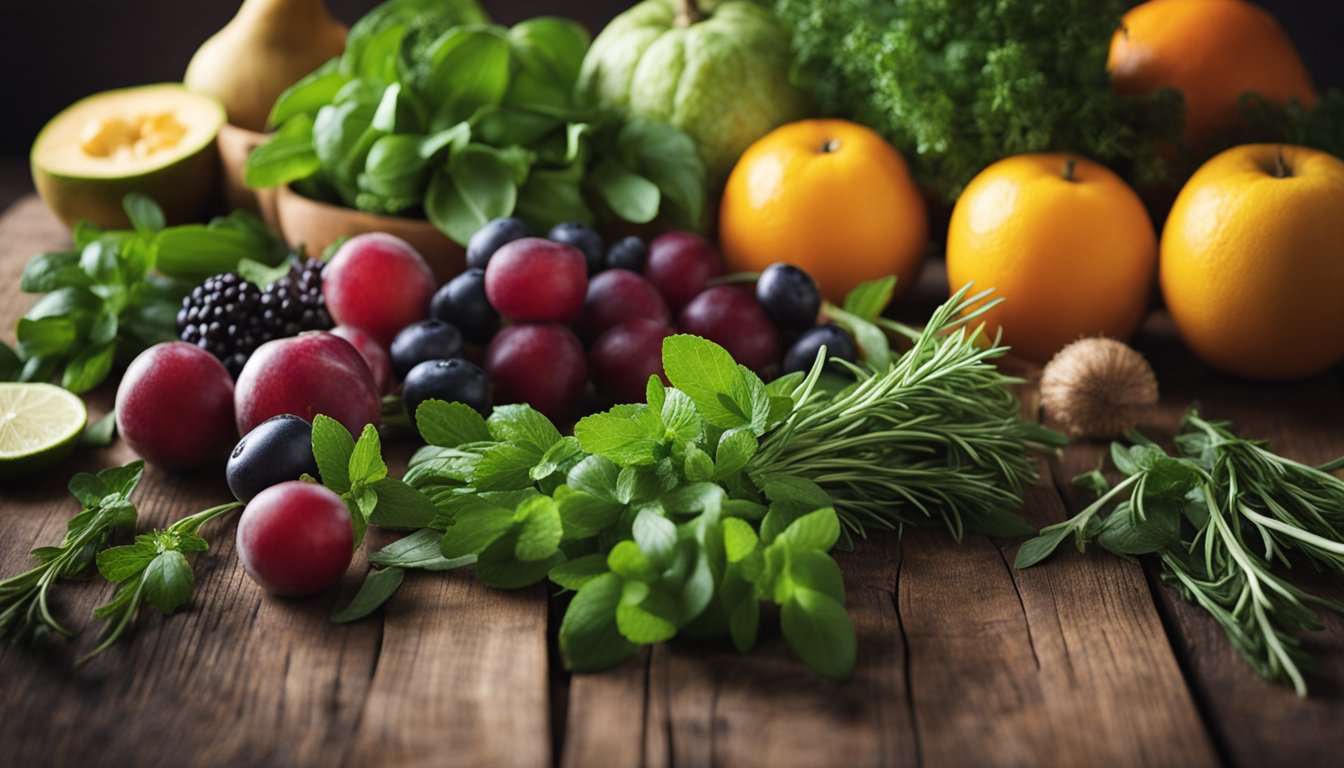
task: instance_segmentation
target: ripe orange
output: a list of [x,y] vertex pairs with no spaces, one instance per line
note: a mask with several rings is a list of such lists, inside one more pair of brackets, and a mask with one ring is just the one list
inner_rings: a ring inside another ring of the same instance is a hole
[[910,287],[918,275],[928,243],[928,223],[924,200],[899,152],[872,130],[845,120],[803,120],[781,126],[749,146],[729,176],[720,210],[720,243],[729,271],[759,271],[776,262],[788,262],[806,271],[816,280],[824,296],[832,302],[841,302],[846,292],[866,280],[896,274],[898,293]]
[[953,291],[972,281],[977,289],[990,288],[1004,301],[985,314],[987,330],[1002,329],[1003,339],[1019,356],[1043,363],[1062,347],[1080,337],[1102,335],[1125,340],[1139,327],[1146,310],[1158,255],[1154,229],[1138,196],[1112,171],[1092,161],[1063,154],[1024,154],[1002,160],[985,169],[969,183],[953,210],[947,241],[947,273]]
[[1344,161],[1326,153],[1302,147],[1261,144],[1236,147],[1219,154],[1202,166],[1181,191],[1166,222],[1161,241],[1160,279],[1163,295],[1180,335],[1200,359],[1228,373],[1258,379],[1295,379],[1321,373],[1344,358]]
[[1240,118],[1238,99],[1244,92],[1254,91],[1277,105],[1296,97],[1310,106],[1317,95],[1300,56],[1275,19],[1263,9],[1242,0],[1150,0],[1128,11],[1112,40],[1108,64],[1114,90],[1123,94],[1148,94],[1170,86],[1183,92],[1187,109],[1184,139],[1195,146],[1236,126]]

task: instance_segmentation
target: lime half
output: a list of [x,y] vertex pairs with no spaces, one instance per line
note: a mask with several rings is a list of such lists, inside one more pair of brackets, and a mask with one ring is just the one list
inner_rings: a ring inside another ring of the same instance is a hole
[[63,388],[43,383],[0,383],[0,481],[23,477],[55,464],[70,454],[79,439],[87,419],[87,412],[81,399]]

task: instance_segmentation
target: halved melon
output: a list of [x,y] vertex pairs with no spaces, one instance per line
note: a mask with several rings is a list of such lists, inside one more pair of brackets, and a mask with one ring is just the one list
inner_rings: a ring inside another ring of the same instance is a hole
[[223,107],[211,97],[194,93],[179,84],[160,84],[103,92],[78,101],[48,122],[35,140],[30,158],[35,185],[42,199],[68,226],[85,217],[106,228],[128,226],[121,199],[132,190],[150,196],[161,206],[171,224],[198,218],[213,187],[216,171],[215,137],[226,116]]

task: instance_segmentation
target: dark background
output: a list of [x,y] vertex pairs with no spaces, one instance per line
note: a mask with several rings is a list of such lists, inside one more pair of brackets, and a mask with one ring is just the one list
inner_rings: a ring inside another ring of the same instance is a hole
[[[179,80],[193,51],[211,34],[228,21],[241,3],[237,0],[0,0],[0,115],[0,164],[25,166],[29,145],[44,122],[76,99],[101,90],[144,83]],[[1344,19],[1344,10],[1338,0],[1261,0],[1261,4],[1275,14],[1301,51],[1319,88],[1344,87],[1344,57],[1339,50],[1339,35]],[[506,24],[544,13],[570,16],[586,24],[594,32],[619,11],[632,4],[629,0],[483,0],[482,4],[497,21]],[[328,0],[328,7],[349,24],[375,5],[378,0]]]

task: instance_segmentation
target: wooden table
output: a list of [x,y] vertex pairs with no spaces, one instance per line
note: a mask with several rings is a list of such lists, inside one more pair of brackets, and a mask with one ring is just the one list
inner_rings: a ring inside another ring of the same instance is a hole
[[[1025,573],[1011,568],[1016,545],[974,537],[958,545],[939,529],[878,536],[840,557],[859,640],[859,662],[853,680],[833,685],[810,672],[787,650],[776,629],[764,630],[761,647],[744,657],[722,644],[679,640],[647,650],[628,663],[600,674],[568,675],[560,667],[552,636],[561,608],[543,586],[510,593],[483,588],[467,573],[413,574],[381,614],[350,626],[331,625],[325,617],[353,593],[365,569],[362,554],[339,588],[302,601],[265,596],[246,576],[233,555],[233,522],[205,530],[213,548],[196,562],[197,592],[186,610],[165,620],[148,610],[136,630],[93,665],[74,670],[72,657],[94,641],[88,612],[111,593],[103,583],[61,586],[58,615],[84,631],[76,642],[45,648],[0,646],[0,765],[499,765],[503,766],[748,765],[1337,765],[1344,751],[1344,619],[1326,616],[1327,629],[1305,641],[1321,662],[1308,700],[1258,679],[1230,648],[1211,619],[1177,599],[1143,565],[1098,552],[1069,552]],[[1136,341],[1160,373],[1164,398],[1147,431],[1168,437],[1184,409],[1196,399],[1208,415],[1234,419],[1246,434],[1270,438],[1281,453],[1314,463],[1344,453],[1344,392],[1337,374],[1289,385],[1250,384],[1222,377],[1191,361],[1157,312]],[[107,450],[81,451],[62,466],[29,481],[0,487],[0,575],[26,568],[31,547],[57,542],[75,505],[63,488],[71,473],[128,462],[134,455],[120,442]],[[68,235],[35,198],[25,197],[0,217],[0,324],[5,340],[33,298],[17,292],[18,276],[31,253],[67,244]],[[229,500],[219,468],[178,476],[151,467],[135,499],[145,528]],[[1070,476],[1096,466],[1102,446],[1083,442],[1042,464],[1043,481],[1029,493],[1026,514],[1038,525],[1058,520],[1087,500],[1069,485]],[[107,411],[111,389],[90,397],[92,416]],[[1317,582],[1325,594],[1344,600],[1339,586]]]

